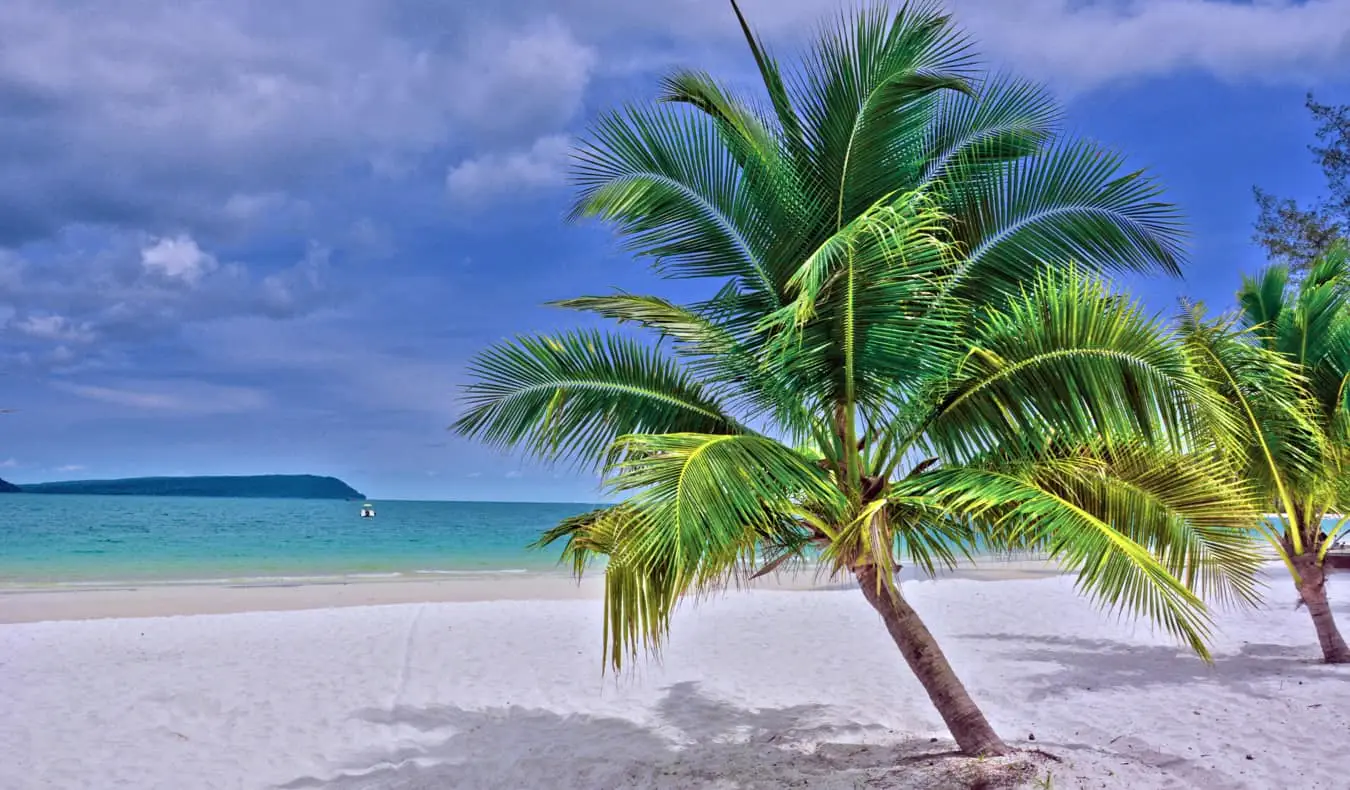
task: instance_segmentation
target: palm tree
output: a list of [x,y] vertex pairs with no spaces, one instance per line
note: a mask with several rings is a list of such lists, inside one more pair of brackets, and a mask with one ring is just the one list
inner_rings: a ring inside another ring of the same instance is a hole
[[477,358],[457,431],[492,444],[524,450],[538,457],[597,463],[621,502],[569,520],[541,539],[561,540],[578,573],[605,557],[605,653],[616,669],[642,646],[659,648],[677,601],[808,557],[857,580],[965,754],[1007,753],[894,578],[901,560],[932,571],[980,548],[1041,550],[1078,570],[1081,586],[1109,605],[1148,614],[1204,655],[1208,618],[1203,598],[1250,599],[1256,558],[1244,536],[1226,525],[1247,499],[1215,454],[1194,452],[1211,432],[1228,430],[1228,414],[1163,326],[1105,287],[1094,272],[1109,269],[1178,270],[1178,216],[1142,174],[1118,174],[1118,158],[1088,143],[1057,140],[1055,106],[1039,88],[1017,80],[980,78],[968,42],[946,17],[928,5],[861,11],[822,33],[798,73],[787,78],[733,4],[769,100],[762,110],[700,71],[679,71],[666,79],[660,102],[605,115],[577,151],[578,217],[602,217],[665,278],[709,278],[716,293],[688,304],[628,293],[572,299],[559,304],[654,331],[655,346],[622,334],[578,332],[504,342]]
[[1313,620],[1326,663],[1350,663],[1350,649],[1337,628],[1326,594],[1324,560],[1334,540],[1350,521],[1350,516],[1342,517],[1324,536],[1322,522],[1328,514],[1344,513],[1350,505],[1350,265],[1344,241],[1314,260],[1305,278],[1294,284],[1287,266],[1273,266],[1244,282],[1238,294],[1240,310],[1237,316],[1207,322],[1198,307],[1183,320],[1186,337],[1218,391],[1228,400],[1244,429],[1238,460],[1264,503],[1276,503],[1278,525],[1261,521],[1261,530],[1286,565]]

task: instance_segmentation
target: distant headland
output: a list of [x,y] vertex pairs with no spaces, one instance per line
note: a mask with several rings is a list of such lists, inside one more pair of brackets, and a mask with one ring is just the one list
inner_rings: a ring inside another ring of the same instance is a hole
[[364,495],[337,478],[311,475],[261,475],[257,476],[203,476],[130,478],[126,479],[69,481],[16,485],[0,479],[0,493],[111,495],[253,498],[324,499],[363,499]]

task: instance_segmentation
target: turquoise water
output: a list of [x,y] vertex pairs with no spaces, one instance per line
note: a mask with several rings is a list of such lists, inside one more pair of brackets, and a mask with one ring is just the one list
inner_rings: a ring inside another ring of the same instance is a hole
[[514,573],[557,570],[558,550],[526,550],[543,529],[593,506],[577,504],[374,501],[378,516],[372,519],[359,518],[359,502],[314,500],[214,499],[145,497],[11,494],[3,496],[4,526],[0,528],[0,587],[99,585],[118,582],[242,582],[297,581],[335,577],[393,578],[399,576],[420,578],[481,573]]
[[543,529],[594,506],[574,504],[376,501],[377,518],[359,518],[359,502],[336,501],[8,494],[0,498],[6,510],[0,533],[0,589],[184,582],[265,584],[351,578],[435,578],[479,574],[566,572],[557,565],[558,549],[527,550]]

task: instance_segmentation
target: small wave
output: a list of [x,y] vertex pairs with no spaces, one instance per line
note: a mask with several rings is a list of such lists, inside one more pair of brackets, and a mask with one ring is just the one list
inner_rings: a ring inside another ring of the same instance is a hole
[[528,574],[531,570],[522,568],[501,569],[420,569],[407,572],[377,572],[265,575],[257,575],[181,578],[122,578],[87,580],[33,580],[11,579],[0,582],[0,590],[71,589],[92,589],[185,586],[247,586],[329,584],[358,581],[392,580],[431,576],[450,577],[507,575]]
[[419,569],[412,572],[413,574],[424,575],[445,575],[449,576],[476,575],[517,574],[529,573],[529,569],[522,569],[517,568],[513,569]]

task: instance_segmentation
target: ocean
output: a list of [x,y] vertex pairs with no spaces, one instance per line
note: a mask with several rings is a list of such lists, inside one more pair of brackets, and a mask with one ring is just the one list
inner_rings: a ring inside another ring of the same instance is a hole
[[560,545],[536,551],[527,547],[546,529],[595,505],[563,503],[376,501],[377,518],[361,519],[359,501],[6,494],[0,500],[7,509],[0,535],[0,590],[195,583],[264,584],[398,578],[427,579],[486,574],[567,573],[558,563]]
[[345,578],[433,578],[472,574],[558,572],[559,546],[539,551],[526,548],[541,532],[565,518],[593,508],[587,504],[397,501],[375,501],[376,518],[359,517],[360,501],[5,494],[0,500],[6,509],[0,536],[0,588],[113,586],[122,583],[264,583],[339,580]]

